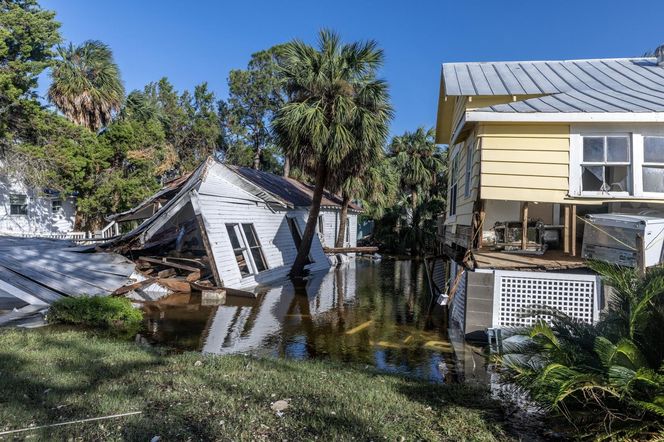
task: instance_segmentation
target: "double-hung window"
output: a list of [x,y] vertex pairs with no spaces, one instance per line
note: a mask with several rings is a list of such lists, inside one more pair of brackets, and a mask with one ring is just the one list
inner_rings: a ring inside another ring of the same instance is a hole
[[645,136],[643,139],[643,153],[642,176],[642,184],[644,192],[664,193],[664,137],[660,136]]
[[452,162],[450,174],[450,194],[448,203],[449,207],[449,216],[456,216],[457,197],[458,179],[457,181],[458,158],[458,154],[453,157]]
[[27,196],[24,194],[10,194],[10,215],[14,215],[23,216],[27,215]]
[[226,224],[227,231],[240,272],[243,277],[263,271],[267,269],[266,261],[257,235],[253,224]]
[[464,195],[466,198],[470,197],[471,193],[472,170],[473,162],[473,148],[472,144],[468,143],[467,148],[466,164],[464,190]]
[[581,188],[583,193],[598,194],[606,193],[621,194],[629,194],[631,190],[631,156],[630,137],[621,135],[611,136],[583,136],[583,143],[581,169]]
[[51,203],[51,210],[54,215],[59,215],[62,213],[63,209],[62,205],[62,201],[58,199],[59,200],[52,200]]

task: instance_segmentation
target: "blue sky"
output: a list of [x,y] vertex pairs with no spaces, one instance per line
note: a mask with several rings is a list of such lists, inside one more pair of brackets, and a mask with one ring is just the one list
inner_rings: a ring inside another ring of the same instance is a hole
[[430,1],[288,1],[196,1],[116,0],[112,1],[72,0],[41,0],[42,6],[56,11],[64,38],[75,43],[98,38],[111,46],[121,70],[127,90],[141,88],[147,83],[166,75],[180,91],[205,80],[220,98],[227,97],[227,77],[230,69],[245,68],[251,53],[297,37],[313,43],[320,28],[327,27],[338,31],[345,40],[375,39],[386,52],[386,64],[381,74],[389,83],[396,114],[392,126],[392,134],[434,124],[441,63],[456,61],[528,60],[638,56],[664,42],[664,30],[660,21],[664,8],[663,0],[546,1],[484,0]]

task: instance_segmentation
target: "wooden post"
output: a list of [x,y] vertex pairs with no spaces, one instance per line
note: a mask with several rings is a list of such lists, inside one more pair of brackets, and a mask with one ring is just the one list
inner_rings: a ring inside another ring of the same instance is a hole
[[563,237],[564,253],[569,255],[570,251],[570,224],[569,220],[570,216],[570,209],[569,205],[564,205],[564,211],[563,218],[564,216],[563,227]]
[[478,249],[482,249],[483,237],[482,233],[484,221],[486,216],[485,209],[485,204],[484,200],[481,200],[480,207],[479,220],[480,224],[479,227],[480,231],[478,233]]
[[572,204],[571,209],[571,239],[571,256],[577,256],[577,206]]
[[527,250],[528,238],[528,202],[522,202],[522,239],[521,250]]
[[644,276],[646,275],[645,249],[644,237],[640,233],[636,235],[636,264],[637,270],[639,275]]

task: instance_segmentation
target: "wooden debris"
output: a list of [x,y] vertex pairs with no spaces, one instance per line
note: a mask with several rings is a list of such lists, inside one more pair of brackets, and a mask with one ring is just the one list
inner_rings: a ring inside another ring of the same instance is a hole
[[229,288],[225,288],[227,296],[234,296],[239,297],[250,298],[254,299],[257,298],[257,294],[249,291],[242,290]]
[[189,282],[195,282],[201,279],[201,270],[190,273],[186,278],[186,281]]
[[157,280],[157,283],[175,292],[182,292],[187,293],[191,291],[191,285],[187,282],[179,279],[173,278],[162,278]]
[[208,290],[201,290],[201,305],[207,306],[212,305],[220,305],[225,303],[226,297],[226,290],[219,288]]
[[164,258],[160,258],[162,259],[157,258],[145,257],[141,256],[138,260],[149,263],[158,264],[164,266],[187,271],[192,272],[197,271],[200,269],[198,268],[187,265],[171,262]]
[[158,278],[152,277],[129,285],[127,285],[119,288],[112,293],[113,296],[117,296],[125,294],[133,290],[139,289],[143,287],[147,286],[157,281]]
[[170,268],[168,269],[162,270],[157,273],[157,277],[162,278],[168,278],[176,275],[176,273],[175,269]]
[[323,247],[324,252],[328,254],[347,253],[374,253],[378,251],[378,247],[372,246],[368,246],[364,247],[343,247],[339,248],[331,247]]

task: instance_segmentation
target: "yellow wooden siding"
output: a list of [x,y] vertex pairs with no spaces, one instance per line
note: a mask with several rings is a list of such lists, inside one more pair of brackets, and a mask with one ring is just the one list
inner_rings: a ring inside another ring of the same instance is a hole
[[568,178],[569,168],[567,164],[530,164],[525,168],[523,164],[515,162],[486,162],[482,164],[482,172],[486,174],[505,174],[527,176],[547,176]]
[[483,199],[561,203],[565,202],[568,193],[569,153],[569,125],[515,124],[480,124],[478,130],[478,136],[482,139],[481,195]]
[[[471,226],[474,203],[477,198],[477,192],[479,183],[480,155],[478,150],[477,139],[473,133],[459,146],[458,154],[455,152],[458,157],[458,169],[456,178],[457,186],[456,213],[456,217],[448,218],[446,224],[455,224],[467,226]],[[468,150],[468,145],[473,150],[472,161],[470,187],[470,194],[466,197],[466,169]],[[452,181],[449,181],[448,189],[452,188]]]

